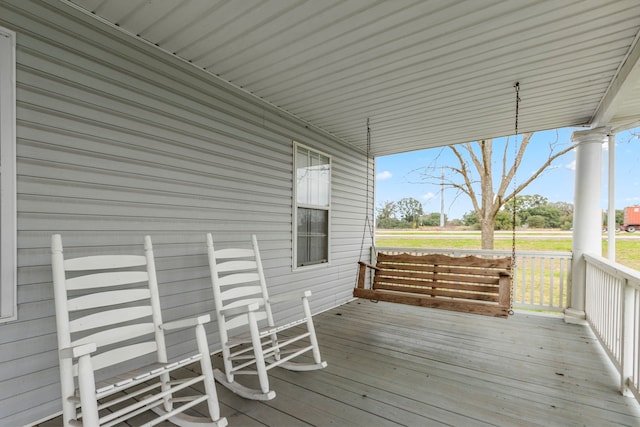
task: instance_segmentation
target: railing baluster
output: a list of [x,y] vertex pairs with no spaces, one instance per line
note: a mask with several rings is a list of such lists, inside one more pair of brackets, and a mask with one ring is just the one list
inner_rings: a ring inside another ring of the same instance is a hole
[[587,265],[586,301],[585,308],[588,322],[610,357],[620,376],[620,391],[626,394],[633,394],[640,402],[640,347],[639,342],[640,336],[640,272],[631,269],[609,261],[599,256],[584,254]]
[[535,292],[535,258],[531,258],[530,279],[531,286],[530,287],[530,303],[535,306],[535,296],[534,298]]
[[558,307],[563,308],[569,305],[570,304],[565,304],[564,299],[564,266],[565,262],[564,259],[560,259],[560,303]]
[[544,257],[539,259],[540,268],[538,271],[538,281],[539,285],[538,300],[539,305],[542,306],[545,304],[544,297],[544,290],[545,286],[544,281],[545,265],[544,260],[545,262],[545,258]]
[[526,284],[525,278],[526,262],[527,258],[523,254],[520,258],[519,269],[518,273],[519,293],[520,297],[519,302],[521,304],[525,304],[526,298]]
[[[631,383],[635,385],[636,391],[640,386],[640,327],[635,330],[628,331],[632,336],[633,338],[630,344],[632,349],[631,361],[629,362],[633,368],[631,374]],[[633,292],[634,295],[633,302],[634,307],[632,321],[633,325],[640,325],[640,290],[636,288]],[[636,394],[636,398],[640,399]]]
[[550,257],[549,262],[550,275],[549,292],[549,299],[550,299],[549,303],[552,307],[556,307],[558,306],[555,302],[555,288],[554,281],[556,272],[555,265],[555,259]]

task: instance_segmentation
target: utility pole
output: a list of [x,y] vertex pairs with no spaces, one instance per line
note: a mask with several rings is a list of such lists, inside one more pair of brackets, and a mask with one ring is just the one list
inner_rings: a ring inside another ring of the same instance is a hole
[[441,186],[441,196],[440,217],[440,229],[444,229],[445,225],[444,204],[444,167],[442,167]]

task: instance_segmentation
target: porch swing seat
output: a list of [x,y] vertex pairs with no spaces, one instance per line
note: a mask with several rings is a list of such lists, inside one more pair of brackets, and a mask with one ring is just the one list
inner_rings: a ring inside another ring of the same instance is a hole
[[[277,366],[294,371],[307,371],[321,369],[328,365],[322,361],[309,304],[310,290],[272,298],[268,294],[256,236],[252,236],[252,248],[236,248],[214,249],[212,234],[207,234],[208,256],[223,358],[224,371],[214,369],[214,376],[218,382],[242,397],[254,400],[269,400],[275,397],[275,391],[270,389],[267,371]],[[276,324],[271,306],[288,300],[300,303],[301,316],[296,320],[280,324]],[[236,378],[240,375],[252,375],[257,377],[259,387],[255,388],[239,383]]]
[[[354,297],[463,312],[499,317],[509,317],[512,283],[512,265],[511,258],[482,258],[473,256],[457,257],[438,254],[413,255],[408,253],[390,254],[378,252],[376,266],[359,261],[358,281],[353,293]],[[365,288],[367,270],[373,273],[372,288]]]

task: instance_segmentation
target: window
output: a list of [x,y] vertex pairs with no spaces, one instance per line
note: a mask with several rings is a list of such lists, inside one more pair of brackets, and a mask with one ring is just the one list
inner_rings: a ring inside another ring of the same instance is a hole
[[16,154],[15,148],[16,126],[15,116],[16,106],[15,71],[15,33],[0,27],[0,321],[14,320],[17,316],[16,293],[16,174],[15,162]]
[[294,215],[294,264],[295,268],[325,263],[329,263],[330,205],[331,173],[331,158],[326,155],[294,142],[294,170],[295,175],[294,198],[295,202]]

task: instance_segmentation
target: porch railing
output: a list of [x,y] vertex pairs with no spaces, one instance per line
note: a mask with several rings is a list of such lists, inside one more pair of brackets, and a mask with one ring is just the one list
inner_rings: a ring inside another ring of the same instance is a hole
[[[516,251],[516,266],[513,277],[513,307],[555,312],[561,312],[568,306],[569,298],[571,274],[571,252],[520,251]],[[416,248],[375,247],[371,249],[371,262],[375,263],[377,252],[391,253],[432,254],[445,254],[453,256],[461,256],[472,255],[484,257],[511,257],[511,251],[497,250],[440,249]]]
[[639,354],[640,344],[640,272],[634,270],[612,262],[600,256],[585,254],[586,268],[586,285],[585,308],[587,320],[608,354],[620,375],[620,389],[624,394],[632,393],[640,402],[640,358]]

